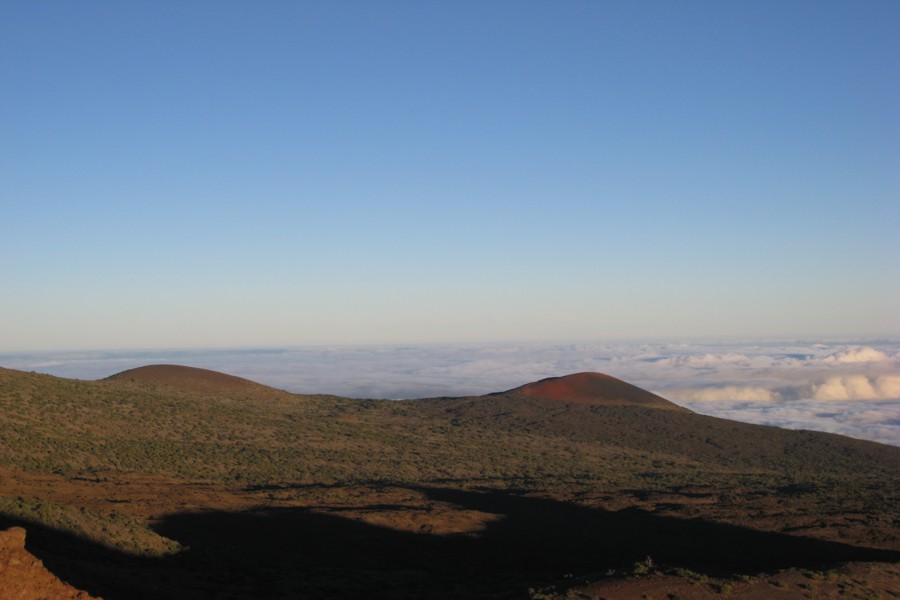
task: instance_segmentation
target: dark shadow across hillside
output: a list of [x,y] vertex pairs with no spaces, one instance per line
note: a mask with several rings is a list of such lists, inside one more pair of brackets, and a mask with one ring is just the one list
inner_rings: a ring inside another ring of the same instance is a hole
[[[416,488],[434,500],[502,516],[478,534],[432,535],[393,530],[329,514],[328,509],[270,508],[235,513],[223,512],[181,513],[167,516],[155,529],[189,548],[179,555],[166,558],[131,557],[70,536],[24,523],[29,532],[29,547],[58,577],[107,600],[175,598],[183,599],[308,598],[527,598],[527,588],[565,584],[567,575],[601,576],[610,569],[627,570],[650,555],[657,565],[677,566],[712,575],[751,574],[791,567],[825,568],[847,561],[898,561],[900,554],[701,521],[661,517],[635,509],[612,512],[497,491],[477,492],[443,488]],[[405,506],[361,506],[358,510],[407,510]],[[23,524],[0,518],[0,526]]]

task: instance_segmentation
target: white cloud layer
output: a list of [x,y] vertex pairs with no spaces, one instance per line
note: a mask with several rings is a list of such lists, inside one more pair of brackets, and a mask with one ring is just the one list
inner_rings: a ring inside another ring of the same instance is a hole
[[696,389],[686,389],[678,390],[668,395],[670,400],[688,402],[716,402],[720,401],[761,402],[770,402],[780,399],[779,393],[765,387],[726,385],[724,386],[715,386]]
[[750,360],[746,355],[733,352],[727,352],[720,354],[709,353],[680,355],[667,359],[668,364],[674,367],[705,368],[714,368],[723,365],[742,365],[749,364]]
[[888,360],[888,356],[882,351],[870,347],[858,346],[854,346],[829,354],[823,358],[823,362],[848,364],[872,362],[880,362]]
[[0,366],[84,379],[100,378],[129,368],[156,363],[184,364],[223,371],[299,393],[329,393],[353,397],[405,399],[423,397],[475,395],[505,390],[537,379],[582,371],[600,371],[620,378],[703,413],[788,427],[819,429],[900,445],[900,342],[830,343],[796,341],[771,343],[689,343],[467,344],[419,346],[328,346],[266,349],[139,351],[38,354],[0,354]]
[[821,384],[813,386],[812,400],[880,400],[900,397],[900,375],[886,375],[872,378],[856,374],[858,375],[837,376],[831,377]]
[[691,388],[677,388],[661,392],[668,398],[676,401],[695,402],[740,401],[771,402],[804,399],[820,401],[849,401],[886,400],[900,398],[900,375],[882,375],[872,377],[860,374],[850,374],[828,377],[807,383],[768,387],[753,385],[714,385]]

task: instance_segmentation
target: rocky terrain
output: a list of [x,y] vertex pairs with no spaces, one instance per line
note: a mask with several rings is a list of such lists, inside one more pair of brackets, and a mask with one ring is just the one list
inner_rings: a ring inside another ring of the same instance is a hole
[[61,581],[46,569],[40,561],[25,549],[26,531],[19,527],[14,527],[0,533],[0,596],[6,600],[91,600],[92,596]]

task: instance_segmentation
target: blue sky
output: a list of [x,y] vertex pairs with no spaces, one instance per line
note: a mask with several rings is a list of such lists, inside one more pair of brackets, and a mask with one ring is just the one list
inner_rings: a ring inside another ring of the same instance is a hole
[[900,4],[893,2],[6,2],[0,4],[0,351],[73,349],[747,336],[900,336]]

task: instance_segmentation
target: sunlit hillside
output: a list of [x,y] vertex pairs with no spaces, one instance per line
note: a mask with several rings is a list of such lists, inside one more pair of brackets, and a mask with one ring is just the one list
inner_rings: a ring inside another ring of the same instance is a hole
[[[342,592],[370,585],[372,576],[390,582],[384,597],[400,597],[423,586],[444,597],[500,593],[519,594],[529,587],[566,589],[560,578],[567,566],[585,580],[618,573],[651,554],[661,567],[718,577],[800,567],[826,567],[859,560],[896,560],[899,555],[900,449],[834,435],[744,424],[695,414],[623,382],[597,374],[579,374],[478,397],[385,401],[294,395],[223,374],[198,369],[156,366],[130,371],[99,381],[81,381],[0,369],[0,458],[3,522],[26,526],[39,554],[62,578],[95,595],[111,598],[139,597],[137,589],[164,596],[186,581],[195,589],[184,597],[210,598],[226,589],[235,598],[254,597],[254,582],[269,566],[303,558],[308,566],[293,574],[273,576],[281,598],[318,592],[336,572]],[[335,526],[337,538],[349,544],[397,531],[381,541],[395,566],[385,565],[357,547],[353,554],[363,568],[324,554],[314,561],[306,555]],[[435,570],[430,584],[397,576],[405,561],[429,573],[422,557],[453,561],[459,552],[481,560],[458,567],[470,571],[470,587],[451,587],[452,573],[445,568]],[[197,568],[235,572],[235,560],[242,564],[240,581],[206,586],[190,575]],[[552,549],[522,563],[481,556],[491,548],[517,555],[535,542]],[[609,535],[617,542],[598,546],[587,562],[584,551]],[[111,574],[103,565],[110,560],[122,561],[123,571]],[[533,529],[507,529],[525,517],[533,522]],[[719,548],[735,542],[745,546],[726,555]],[[270,543],[280,549],[276,557],[260,548]],[[293,529],[313,538],[282,537]],[[401,549],[407,545],[422,556],[408,557]]]

